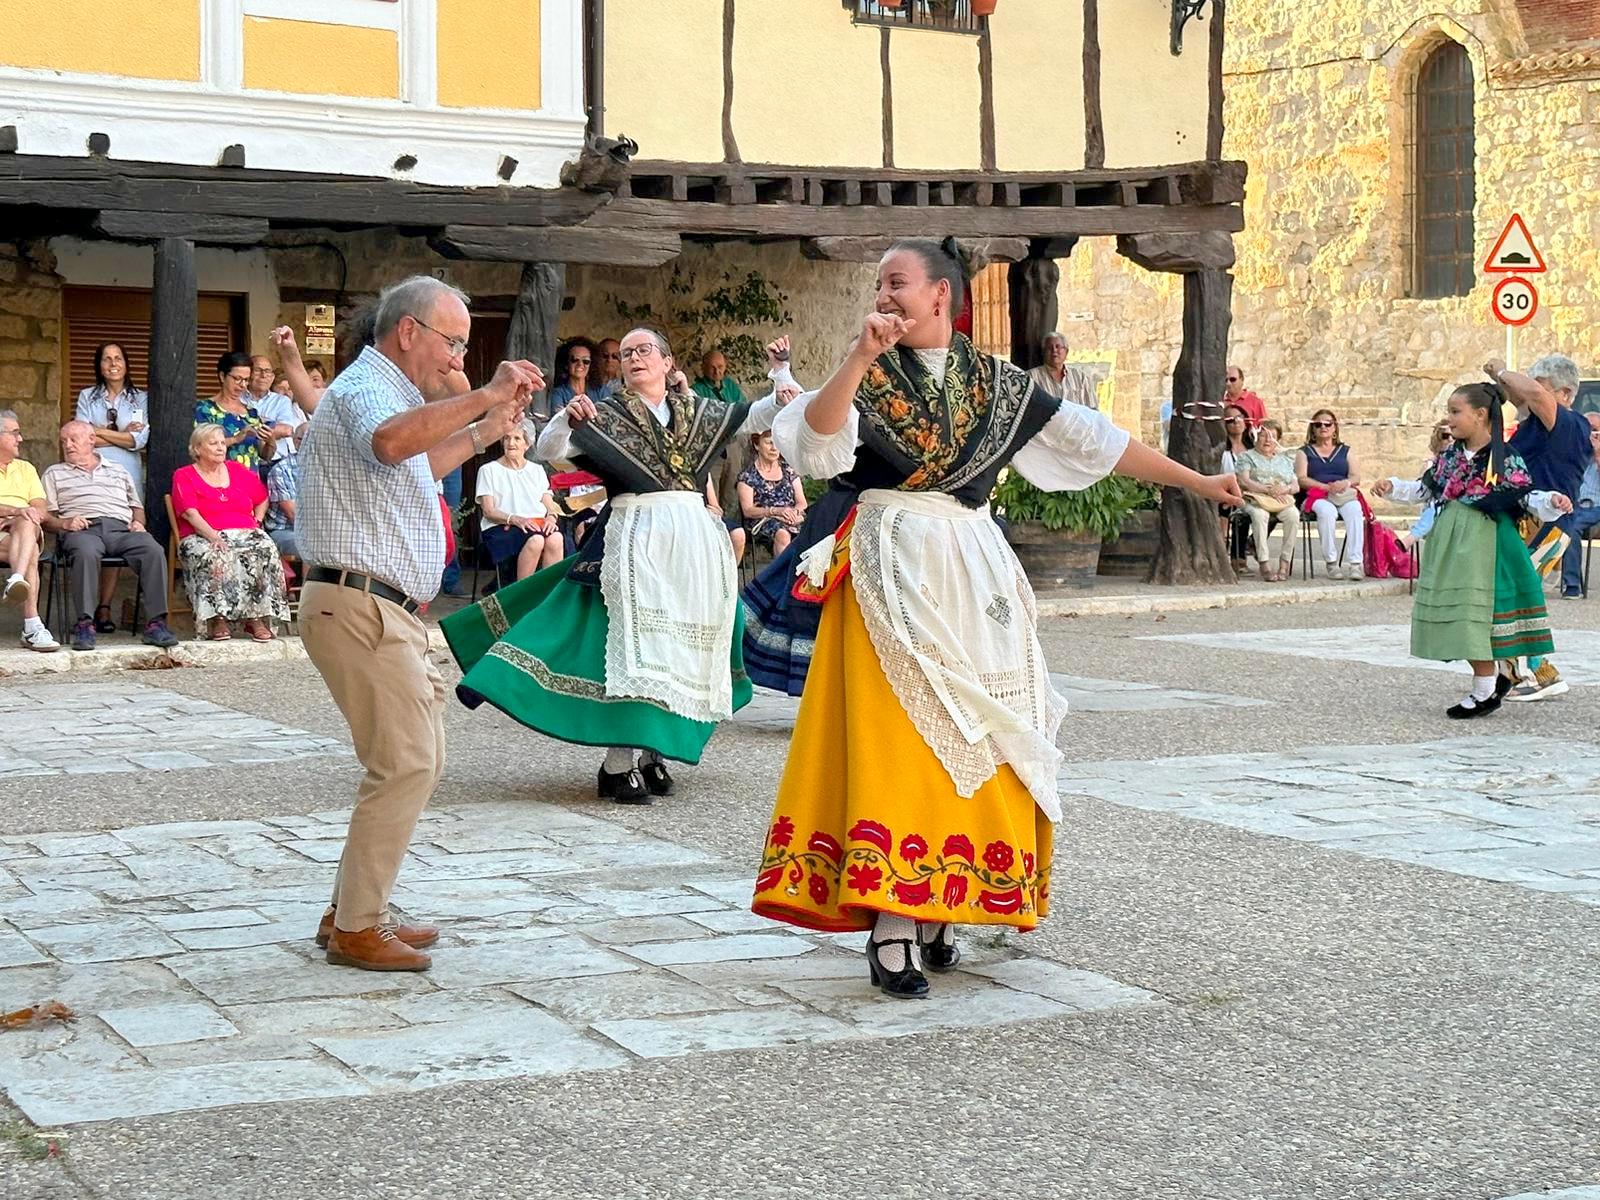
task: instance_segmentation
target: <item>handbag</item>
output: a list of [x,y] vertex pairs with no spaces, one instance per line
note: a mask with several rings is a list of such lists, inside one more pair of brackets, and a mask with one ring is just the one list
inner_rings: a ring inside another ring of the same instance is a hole
[[1293,503],[1292,498],[1283,498],[1270,496],[1257,493],[1249,493],[1246,497],[1247,504],[1253,505],[1270,514],[1277,514],[1283,511]]

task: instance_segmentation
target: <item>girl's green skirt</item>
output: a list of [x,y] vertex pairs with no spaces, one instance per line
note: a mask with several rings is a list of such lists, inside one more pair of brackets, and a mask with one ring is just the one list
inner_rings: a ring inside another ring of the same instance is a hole
[[1416,657],[1439,661],[1511,659],[1520,656],[1543,656],[1554,651],[1541,583],[1513,521],[1505,515],[1489,518],[1457,501],[1446,504],[1426,542],[1412,616],[1411,653]]
[[[607,696],[605,686],[608,615],[600,589],[569,581],[570,558],[501,589],[477,604],[443,619],[440,626],[464,675],[457,692],[471,707],[485,701],[532,729],[572,744],[645,748],[673,760],[696,764],[717,724],[682,718],[653,701]],[[734,710],[750,702],[753,688],[742,664],[743,609],[736,605],[729,657]]]

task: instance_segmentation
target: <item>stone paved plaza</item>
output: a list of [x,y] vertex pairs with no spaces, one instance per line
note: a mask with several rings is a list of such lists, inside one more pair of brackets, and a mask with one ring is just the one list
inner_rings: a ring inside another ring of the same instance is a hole
[[1405,596],[1325,604],[1046,621],[1042,633],[1055,684],[1068,699],[1050,918],[1028,935],[962,930],[963,966],[918,1003],[892,1002],[868,986],[860,935],[815,935],[754,918],[745,906],[798,702],[761,692],[679,776],[678,793],[644,809],[600,804],[592,793],[598,750],[551,744],[495,714],[448,707],[449,766],[406,859],[394,901],[407,914],[443,927],[430,972],[379,976],[329,966],[313,945],[359,774],[342,721],[308,664],[284,662],[0,681],[0,1012],[55,999],[77,1019],[0,1032],[0,1196],[22,1200],[329,1200],[412,1195],[695,1198],[1001,1196],[1105,1200],[1600,1200],[1600,752],[1600,616],[1558,605],[1558,642],[1571,693],[1463,726],[1442,716],[1455,683],[1406,657]]

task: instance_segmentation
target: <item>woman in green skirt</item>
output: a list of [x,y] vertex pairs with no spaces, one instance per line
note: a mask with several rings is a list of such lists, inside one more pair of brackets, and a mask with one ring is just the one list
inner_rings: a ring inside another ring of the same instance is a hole
[[1517,528],[1517,515],[1525,510],[1548,520],[1544,513],[1570,511],[1571,499],[1556,493],[1532,491],[1532,478],[1520,457],[1504,448],[1501,411],[1505,396],[1492,384],[1470,384],[1459,389],[1449,398],[1446,422],[1453,439],[1419,481],[1380,480],[1374,494],[1406,501],[1436,501],[1442,507],[1429,537],[1412,612],[1411,655],[1437,661],[1468,660],[1474,674],[1470,695],[1447,710],[1447,717],[1463,719],[1487,715],[1499,707],[1513,680],[1496,672],[1496,660],[1552,653],[1553,642],[1541,584]]
[[486,701],[531,728],[568,742],[609,748],[597,780],[599,797],[623,803],[648,803],[674,786],[664,760],[697,763],[717,724],[751,699],[752,689],[742,663],[742,623],[733,558],[724,526],[705,506],[705,484],[714,459],[734,438],[770,428],[778,400],[730,403],[689,392],[661,333],[643,328],[631,331],[620,344],[624,386],[600,400],[577,398],[554,416],[537,442],[538,459],[566,460],[602,478],[609,503],[576,555],[506,587],[440,623],[464,675],[457,694],[472,708]]

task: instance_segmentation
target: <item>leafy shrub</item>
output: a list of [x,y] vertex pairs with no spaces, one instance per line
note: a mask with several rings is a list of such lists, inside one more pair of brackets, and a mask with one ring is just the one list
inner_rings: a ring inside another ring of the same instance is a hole
[[1033,485],[1014,470],[1006,470],[994,494],[994,507],[1010,522],[1037,521],[1049,530],[1093,534],[1104,540],[1117,536],[1127,515],[1142,508],[1155,508],[1160,492],[1153,486],[1113,474],[1080,491],[1046,492]]

